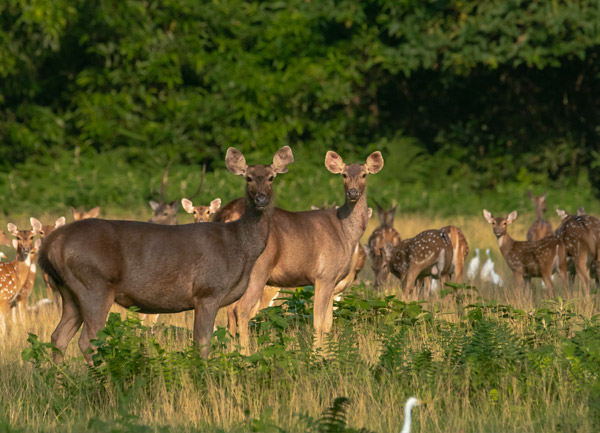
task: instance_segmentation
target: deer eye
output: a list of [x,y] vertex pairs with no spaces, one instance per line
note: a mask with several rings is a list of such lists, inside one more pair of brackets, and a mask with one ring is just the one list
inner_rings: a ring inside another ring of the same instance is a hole
[[252,180],[253,179],[249,176],[246,176],[246,180],[247,182],[251,182]]
[[345,173],[342,174],[342,175],[345,180],[347,178],[347,174]]
[[274,180],[274,176],[270,176],[268,180],[272,182]]
[[366,178],[367,174],[365,173],[363,173],[362,176],[362,178]]

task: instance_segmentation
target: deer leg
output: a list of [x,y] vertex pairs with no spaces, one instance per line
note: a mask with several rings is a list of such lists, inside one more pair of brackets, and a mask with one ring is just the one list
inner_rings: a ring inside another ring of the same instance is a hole
[[420,271],[417,266],[415,266],[411,263],[408,270],[406,277],[406,285],[405,289],[407,294],[411,294],[415,286],[416,282],[416,280],[420,272]]
[[523,286],[524,288],[524,292],[525,296],[530,297],[534,296],[533,295],[532,289],[531,286],[531,278],[529,277],[523,277],[523,282],[524,282]]
[[79,307],[76,302],[70,294],[62,294],[62,315],[59,323],[51,336],[51,341],[61,352],[53,355],[53,359],[55,363],[61,363],[64,359],[64,353],[69,343],[80,327],[83,321],[80,312]]
[[252,316],[252,310],[260,300],[268,278],[270,271],[263,266],[257,266],[256,264],[251,274],[247,290],[237,302],[234,308],[235,315],[237,319],[237,329],[239,336],[239,342],[242,349],[242,353],[248,355],[250,342],[249,333],[249,322]]
[[325,334],[331,333],[333,317],[333,296],[334,286],[333,282],[324,282],[318,279],[315,283],[314,310],[313,324],[316,338],[315,343],[315,348],[323,348]]
[[551,274],[547,273],[543,273],[542,275],[542,279],[549,293],[550,297],[554,297],[554,287],[553,282],[551,278]]
[[227,306],[227,326],[229,333],[233,336],[235,336],[237,331],[237,314],[236,310],[237,306],[237,300],[236,302]]
[[580,251],[575,259],[575,263],[576,273],[580,281],[583,286],[586,293],[589,293],[590,287],[590,278],[587,267],[587,253],[583,253]]
[[92,357],[93,353],[88,353],[91,346],[91,340],[96,338],[98,331],[105,326],[108,313],[114,301],[114,296],[108,296],[103,298],[99,296],[90,296],[80,300],[81,310],[84,324],[79,341],[79,347],[86,361],[89,365],[93,365]]
[[200,352],[200,357],[207,358],[209,354],[211,346],[211,338],[217,313],[219,309],[219,305],[217,301],[212,299],[200,298],[195,301],[194,332],[193,337],[196,345]]

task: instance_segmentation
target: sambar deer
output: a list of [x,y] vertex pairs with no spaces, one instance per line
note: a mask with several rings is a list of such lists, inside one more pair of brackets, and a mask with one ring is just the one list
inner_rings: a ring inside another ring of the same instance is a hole
[[568,260],[573,262],[576,274],[584,288],[585,291],[589,293],[590,285],[590,274],[588,270],[588,260],[593,264],[600,280],[600,221],[595,217],[585,214],[583,207],[579,207],[577,215],[569,215],[564,210],[558,209],[556,211],[562,221],[560,226],[556,229],[555,234],[565,245]]
[[80,220],[92,218],[96,218],[99,216],[101,209],[99,206],[97,206],[87,211],[84,208],[83,210],[79,210],[73,207],[71,207],[71,211],[74,221],[78,221]]
[[375,276],[375,287],[380,287],[387,281],[389,274],[389,263],[384,251],[385,245],[389,243],[394,247],[402,241],[400,234],[393,228],[396,206],[391,207],[389,210],[385,210],[379,203],[375,202],[377,209],[380,225],[373,231],[368,240],[368,245],[369,257],[371,260],[371,267]]
[[144,222],[91,219],[75,222],[57,229],[46,238],[39,252],[39,266],[48,273],[51,286],[60,292],[63,300],[62,318],[52,335],[52,341],[61,352],[55,355],[56,362],[62,361],[65,348],[83,322],[79,346],[87,362],[91,364],[90,341],[104,325],[111,305],[115,302],[126,308],[136,305],[142,313],[174,313],[194,309],[194,341],[203,357],[207,357],[210,350],[210,339],[218,309],[239,299],[247,288],[250,275],[256,260],[265,249],[271,228],[273,181],[278,174],[287,172],[287,166],[293,162],[293,153],[286,145],[274,154],[272,165],[247,165],[242,153],[232,147],[228,149],[225,160],[227,168],[232,174],[243,176],[246,182],[245,213],[239,220],[227,224],[210,222],[201,224],[161,225]]
[[161,181],[160,196],[159,201],[151,200],[150,199],[149,204],[153,212],[153,216],[147,221],[151,223],[166,225],[178,225],[177,216],[179,208],[179,203],[176,199],[168,203],[165,197],[165,189],[167,182],[168,172],[172,161],[170,161],[165,168]]
[[447,234],[451,241],[453,250],[452,267],[450,273],[454,281],[458,282],[462,282],[463,278],[463,272],[466,258],[469,252],[469,246],[466,238],[459,227],[449,225],[451,226],[446,226],[441,229]]
[[536,219],[535,221],[528,230],[527,235],[527,241],[536,241],[546,236],[550,236],[554,234],[552,224],[543,218],[543,215],[546,211],[546,204],[547,192],[545,192],[539,196],[534,196],[531,191],[527,191],[527,195],[534,205],[536,214]]
[[384,254],[389,263],[390,272],[401,281],[401,285],[407,294],[411,294],[416,285],[417,279],[421,280],[428,277],[439,279],[442,288],[449,278],[453,257],[453,248],[450,238],[444,230],[431,229],[422,232],[411,238],[404,240],[394,247],[389,242],[384,249]]
[[532,277],[541,277],[551,296],[554,296],[554,285],[551,278],[553,271],[557,270],[564,284],[567,280],[566,269],[566,252],[564,243],[555,235],[545,237],[537,241],[514,241],[507,231],[507,227],[517,219],[517,212],[513,211],[506,217],[494,217],[488,210],[484,209],[483,214],[487,222],[492,225],[494,234],[498,240],[500,250],[509,267],[513,272],[516,284],[518,290],[523,290],[525,282],[526,291],[530,292],[530,281]]
[[229,324],[230,330],[238,330],[240,344],[245,352],[249,351],[248,323],[253,309],[260,298],[266,284],[279,287],[291,287],[314,285],[315,290],[313,323],[316,336],[315,347],[323,347],[324,335],[331,331],[333,315],[333,299],[336,286],[351,272],[358,242],[365,230],[367,221],[367,208],[366,183],[368,175],[377,173],[382,169],[384,162],[380,151],[373,152],[367,159],[365,164],[345,164],[340,156],[332,151],[328,151],[325,158],[326,168],[332,173],[342,175],[345,195],[345,204],[337,209],[331,209],[291,212],[276,208],[273,214],[272,225],[266,248],[257,261],[252,272],[247,291],[232,310],[229,318],[235,322]]

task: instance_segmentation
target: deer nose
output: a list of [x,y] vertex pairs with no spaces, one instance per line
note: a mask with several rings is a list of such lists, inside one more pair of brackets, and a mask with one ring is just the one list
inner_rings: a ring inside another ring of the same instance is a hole
[[258,193],[255,197],[255,203],[258,208],[262,208],[266,207],[269,203],[269,199],[268,199],[267,195],[266,195],[262,193]]
[[357,200],[360,196],[360,194],[358,190],[354,188],[350,189],[349,189],[347,193],[347,197],[351,200]]

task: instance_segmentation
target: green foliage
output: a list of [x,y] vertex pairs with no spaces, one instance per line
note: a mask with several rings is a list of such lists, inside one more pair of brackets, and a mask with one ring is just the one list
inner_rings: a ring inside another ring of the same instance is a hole
[[569,208],[593,204],[599,193],[597,106],[600,32],[596,24],[600,13],[595,1],[530,2],[523,0],[399,2],[395,1],[254,1],[228,0],[215,2],[179,1],[9,0],[0,12],[0,183],[3,213],[62,211],[69,205],[102,205],[109,208],[143,209],[167,162],[174,159],[169,197],[177,200],[195,189],[201,161],[210,163],[206,197],[222,196],[229,200],[241,194],[241,184],[221,171],[226,147],[237,146],[260,161],[285,143],[292,146],[299,162],[278,192],[284,207],[298,209],[325,202],[341,201],[341,186],[322,168],[325,150],[335,148],[348,160],[363,158],[374,149],[383,150],[387,169],[373,178],[372,187],[382,202],[399,201],[404,211],[429,210],[451,214],[476,211],[484,201],[499,208],[528,205],[523,191],[551,189],[550,201]]

